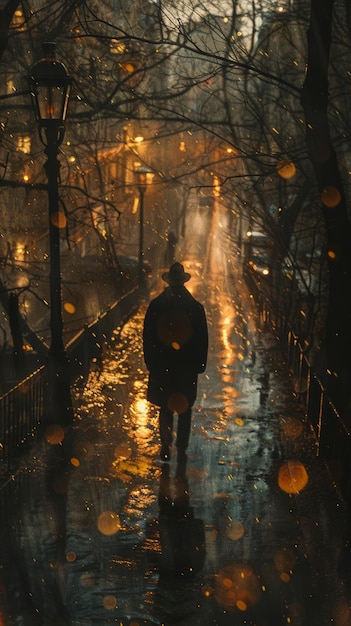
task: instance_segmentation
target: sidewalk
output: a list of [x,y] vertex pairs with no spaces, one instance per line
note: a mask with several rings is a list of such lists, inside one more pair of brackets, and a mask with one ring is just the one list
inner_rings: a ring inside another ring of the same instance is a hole
[[[145,402],[146,374],[141,351],[141,330],[147,302],[123,329],[117,329],[110,346],[105,346],[102,364],[94,364],[85,387],[74,389],[75,424],[60,446],[38,441],[2,495],[2,554],[3,590],[0,599],[0,608],[4,625],[47,626],[129,625],[158,624],[186,626],[286,626],[351,626],[350,594],[344,562],[347,526],[346,510],[317,452],[312,430],[298,409],[276,340],[258,327],[244,283],[218,267],[204,283],[200,265],[189,259],[186,266],[193,276],[188,286],[205,305],[210,329],[210,351],[207,372],[200,377],[198,398],[193,414],[191,439],[186,463],[178,464],[174,450],[170,464],[160,463],[156,409]],[[60,430],[46,435],[50,441],[60,440]]]

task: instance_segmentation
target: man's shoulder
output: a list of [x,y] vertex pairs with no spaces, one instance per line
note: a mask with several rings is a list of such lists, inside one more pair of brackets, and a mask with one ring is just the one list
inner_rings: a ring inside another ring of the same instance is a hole
[[152,299],[149,303],[149,308],[151,308],[155,307],[164,302],[168,300],[167,288],[160,293]]
[[195,298],[190,292],[190,291],[183,286],[181,290],[174,292],[168,287],[151,300],[149,304],[149,308],[154,309],[162,307],[176,308],[181,303],[186,306],[186,305],[192,309],[204,309],[202,303]]

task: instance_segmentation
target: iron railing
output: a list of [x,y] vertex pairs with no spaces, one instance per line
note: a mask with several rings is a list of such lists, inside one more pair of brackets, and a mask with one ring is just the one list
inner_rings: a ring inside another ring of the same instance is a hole
[[333,481],[347,502],[351,496],[351,431],[329,397],[326,387],[311,366],[302,344],[286,318],[283,314],[277,315],[273,313],[272,308],[262,292],[252,278],[247,281],[257,307],[261,325],[270,328],[279,339],[283,353],[286,357],[288,369],[291,374],[295,393],[304,410],[305,417],[312,426],[316,439],[316,452],[325,461]]
[[[41,429],[44,412],[47,401],[47,384],[46,367],[42,366],[6,393],[0,397],[0,471],[11,472],[13,462],[18,456],[18,452],[35,437],[37,432]],[[88,371],[90,362],[102,349],[103,344],[110,339],[114,331],[120,324],[124,323],[137,307],[140,299],[140,292],[136,287],[115,303],[96,320],[88,325],[73,338],[67,346],[67,353],[68,357],[71,383],[77,380],[80,376],[84,377]]]

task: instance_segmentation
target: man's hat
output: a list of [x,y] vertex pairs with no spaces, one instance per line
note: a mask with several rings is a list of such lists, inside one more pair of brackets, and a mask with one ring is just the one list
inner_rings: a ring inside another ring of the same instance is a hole
[[177,262],[170,266],[169,271],[162,274],[162,279],[170,285],[176,286],[181,285],[190,280],[191,276],[189,273],[185,272],[182,263]]

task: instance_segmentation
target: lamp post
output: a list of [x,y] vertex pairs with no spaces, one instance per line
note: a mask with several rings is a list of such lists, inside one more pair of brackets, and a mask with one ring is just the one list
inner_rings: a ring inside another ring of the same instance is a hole
[[31,69],[29,78],[32,101],[38,125],[40,139],[44,146],[47,160],[44,166],[48,182],[49,241],[50,261],[50,323],[51,339],[48,364],[49,386],[52,412],[61,422],[66,420],[71,413],[71,407],[68,368],[68,364],[63,339],[63,329],[61,287],[60,240],[58,179],[60,167],[58,156],[59,149],[64,137],[68,102],[72,82],[64,65],[55,58],[55,43],[46,41],[43,45],[43,56]]
[[144,195],[148,184],[151,184],[154,174],[151,169],[145,166],[140,166],[135,171],[135,175],[140,197],[139,206],[139,244],[138,267],[138,277],[139,287],[145,287],[145,275],[143,270],[144,244]]

